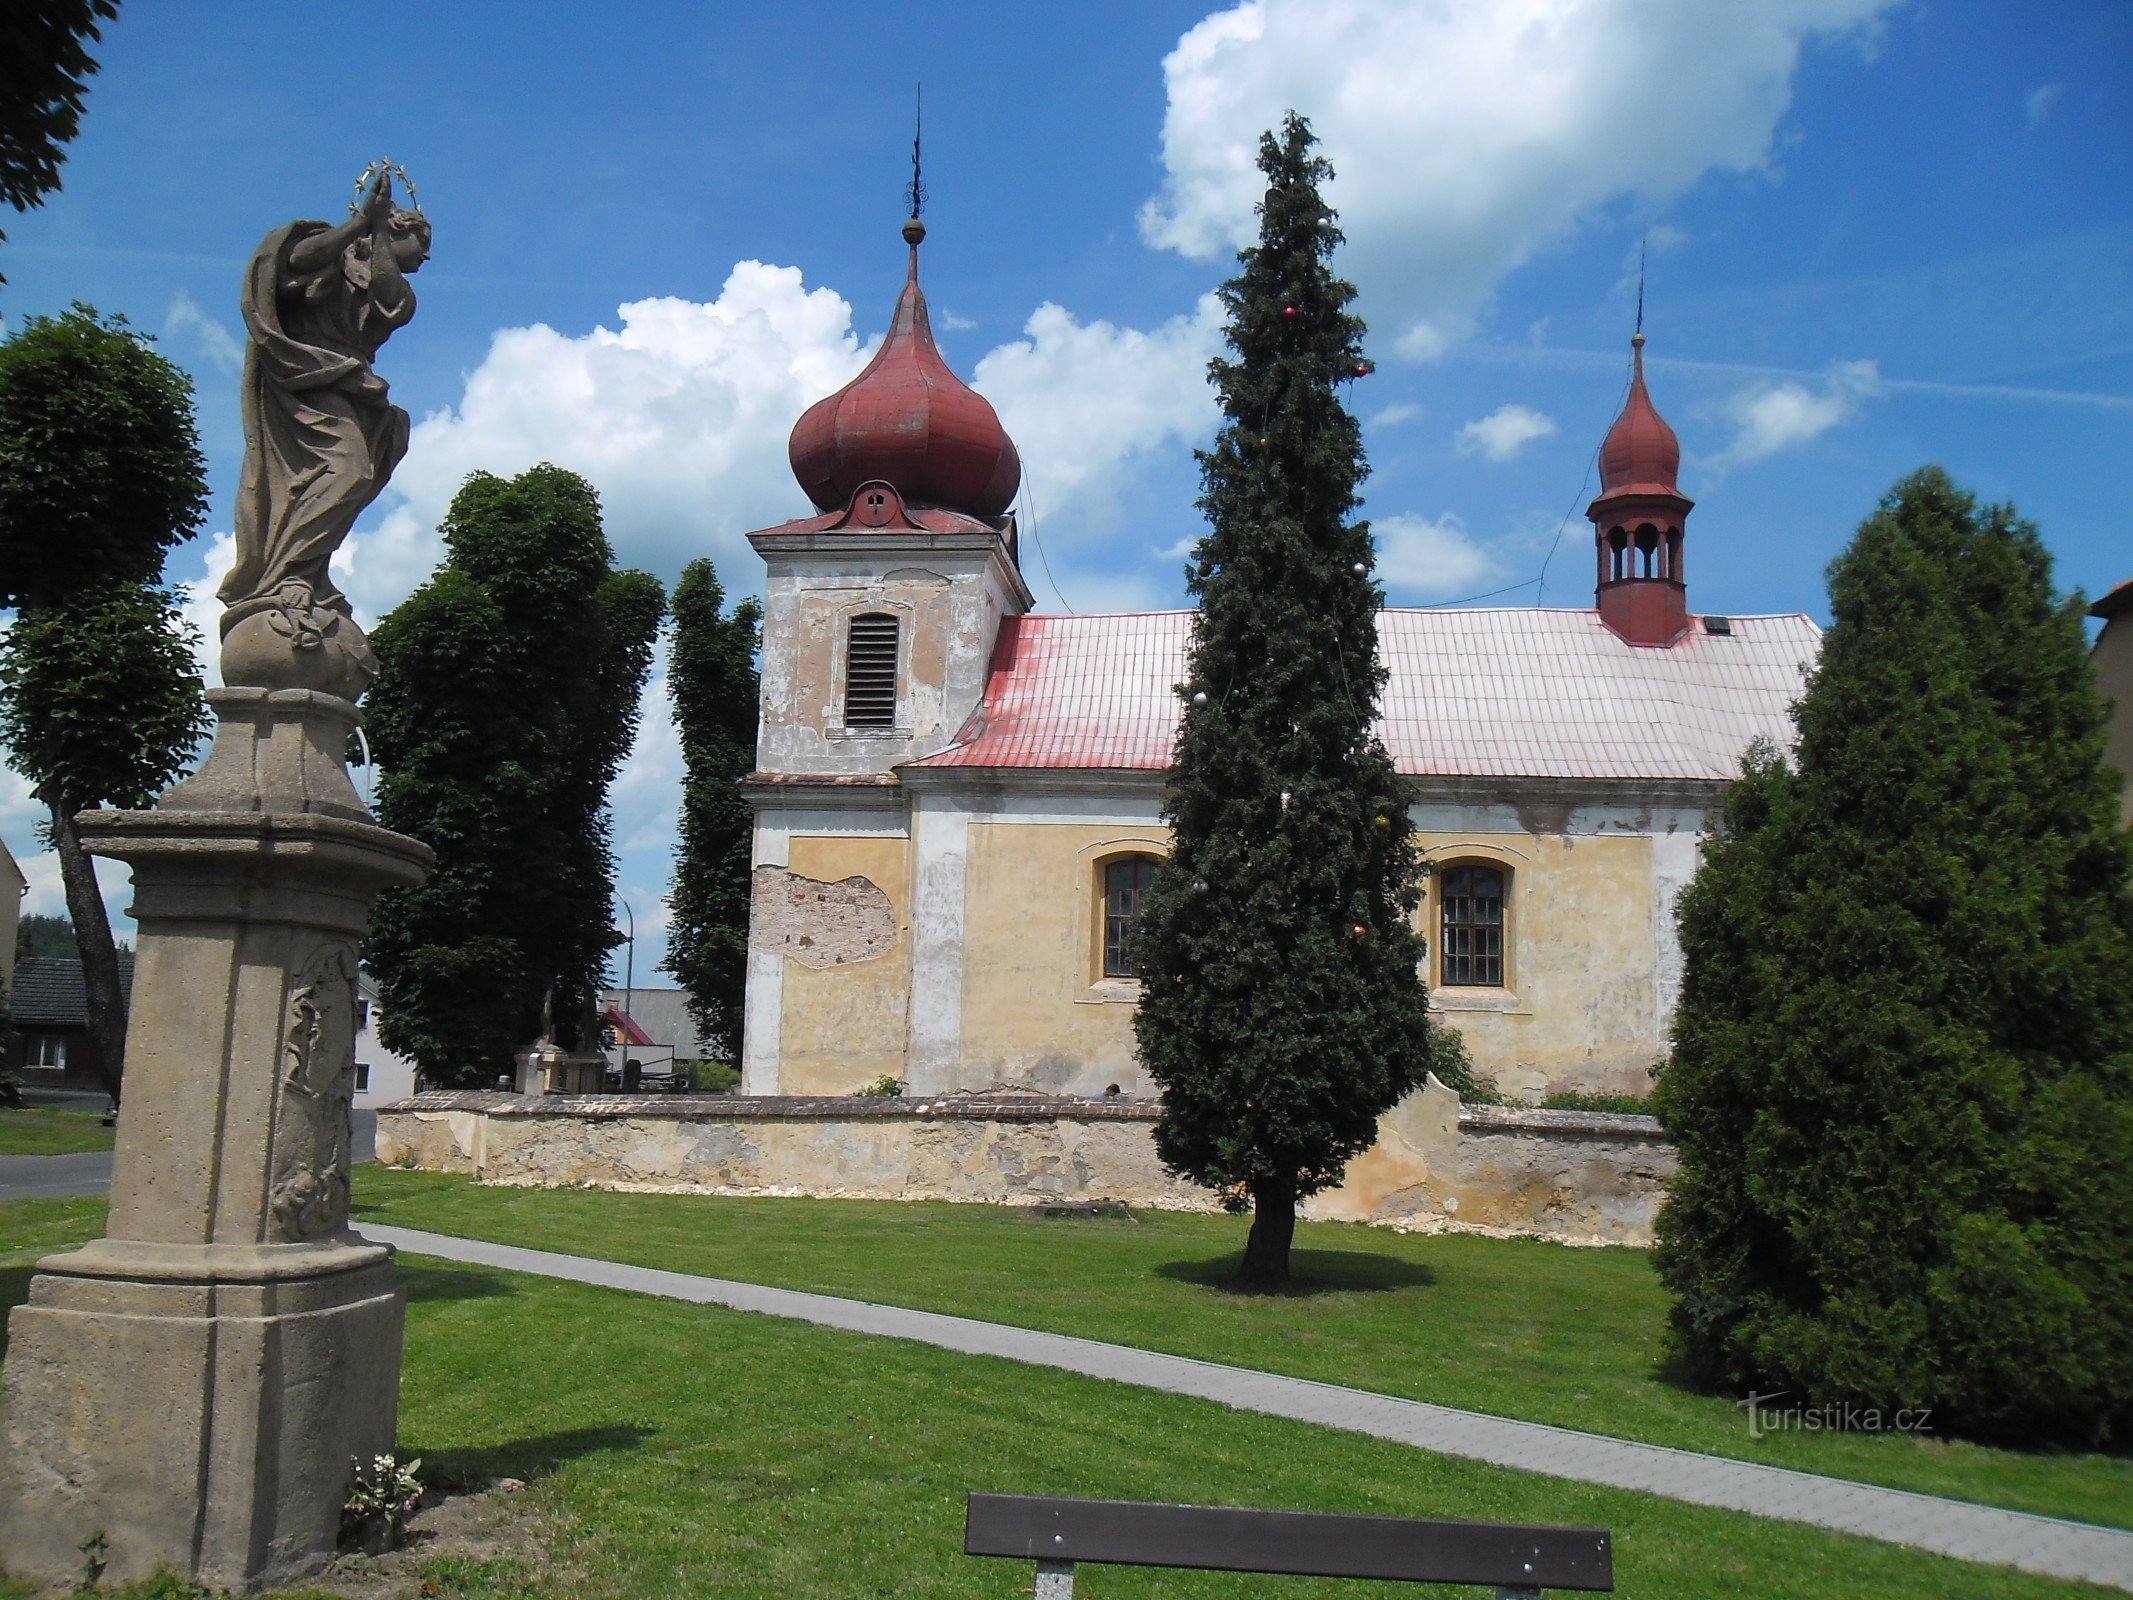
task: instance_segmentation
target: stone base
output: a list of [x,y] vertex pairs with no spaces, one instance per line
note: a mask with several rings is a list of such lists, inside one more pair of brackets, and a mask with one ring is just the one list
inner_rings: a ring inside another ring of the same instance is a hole
[[108,1240],[40,1262],[28,1299],[10,1316],[0,1461],[0,1557],[13,1577],[55,1581],[84,1573],[83,1541],[104,1535],[107,1582],[133,1581],[162,1565],[209,1587],[250,1593],[296,1580],[331,1557],[351,1461],[394,1449],[405,1301],[385,1247],[344,1239],[296,1246],[147,1246]]

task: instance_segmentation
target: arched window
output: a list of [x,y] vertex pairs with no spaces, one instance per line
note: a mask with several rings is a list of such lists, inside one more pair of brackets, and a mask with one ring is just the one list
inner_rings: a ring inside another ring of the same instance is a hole
[[893,727],[897,697],[897,669],[899,618],[889,613],[868,613],[853,616],[849,625],[844,722],[847,727]]
[[1444,869],[1440,876],[1441,929],[1440,972],[1443,986],[1504,986],[1504,872],[1497,867],[1466,863]]
[[1141,915],[1145,894],[1153,879],[1157,863],[1151,856],[1128,856],[1113,859],[1104,864],[1103,976],[1107,978],[1134,978],[1140,974],[1131,957],[1131,943]]

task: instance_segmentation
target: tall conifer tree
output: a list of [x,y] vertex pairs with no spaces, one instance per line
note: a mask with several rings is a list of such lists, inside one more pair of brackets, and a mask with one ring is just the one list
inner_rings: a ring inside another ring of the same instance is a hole
[[699,1033],[736,1066],[742,1051],[753,815],[738,783],[754,766],[760,685],[755,660],[761,614],[760,601],[745,599],[723,616],[724,591],[708,558],[687,565],[673,593],[674,628],[668,678],[681,738],[685,773],[665,966],[687,989]]
[[1405,790],[1371,724],[1385,675],[1377,657],[1371,533],[1351,516],[1365,469],[1358,427],[1339,399],[1339,385],[1366,371],[1352,290],[1327,264],[1341,237],[1319,187],[1330,174],[1304,119],[1292,113],[1261,144],[1259,163],[1267,178],[1258,244],[1240,253],[1241,273],[1223,286],[1232,358],[1210,363],[1226,421],[1201,461],[1208,530],[1188,579],[1200,601],[1165,809],[1175,842],[1144,903],[1139,956],[1145,991],[1135,1022],[1140,1058],[1164,1096],[1155,1140],[1164,1163],[1254,1211],[1242,1276],[1264,1286],[1286,1282],[1297,1201],[1339,1181],[1347,1161],[1374,1142],[1379,1117],[1422,1080],[1430,1056],[1421,942],[1412,923],[1422,883]]
[[1751,760],[1681,908],[1685,985],[1656,1105],[1681,1149],[1681,1170],[1660,1220],[1659,1268],[1678,1298],[1672,1317],[1680,1349],[1706,1378],[1879,1409],[1932,1408],[1934,1427],[2032,1442],[2119,1443],[2133,1433],[2133,1001],[2133,841],[2118,828],[2117,775],[2101,763],[2104,710],[2092,682],[2079,603],[2058,601],[2038,534],[2004,507],[1982,510],[1935,468],[1900,483],[1831,569],[1832,626],[1799,711],[1795,762],[1766,751]]
[[652,576],[615,568],[593,488],[575,474],[544,463],[510,480],[476,472],[457,494],[442,525],[448,556],[432,578],[383,620],[372,636],[381,671],[367,698],[367,725],[380,768],[379,820],[432,846],[439,861],[425,883],[380,897],[365,958],[381,980],[384,1043],[411,1058],[434,1080],[478,1085],[511,1068],[514,1051],[536,1037],[549,998],[560,1044],[584,1048],[579,1025],[593,1001],[613,934],[613,862],[606,792],[632,744],[665,596]]

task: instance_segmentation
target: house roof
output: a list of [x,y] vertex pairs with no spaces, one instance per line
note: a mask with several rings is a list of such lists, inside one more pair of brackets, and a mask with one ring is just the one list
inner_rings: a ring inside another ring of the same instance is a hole
[[[77,957],[23,957],[16,962],[8,1003],[15,1026],[65,1027],[85,1025],[85,990],[81,963]],[[130,1001],[134,970],[134,953],[124,950],[118,953],[119,975],[122,994]]]
[[2114,618],[2129,607],[2133,607],[2133,578],[2117,585],[2089,607],[2088,615],[2107,620]]
[[[1784,746],[1792,739],[1790,711],[1820,646],[1820,629],[1804,614],[1732,617],[1730,634],[1713,634],[1699,623],[1670,648],[1632,647],[1607,627],[1593,610],[1384,610],[1379,615],[1380,652],[1389,674],[1378,727],[1399,772],[1413,776],[1515,776],[1539,778],[1721,780],[1738,776],[1740,756],[1758,735]],[[981,708],[953,746],[910,766],[929,768],[1159,769],[1167,766],[1181,708],[1175,686],[1184,678],[1194,612],[1024,617],[1003,622]]]

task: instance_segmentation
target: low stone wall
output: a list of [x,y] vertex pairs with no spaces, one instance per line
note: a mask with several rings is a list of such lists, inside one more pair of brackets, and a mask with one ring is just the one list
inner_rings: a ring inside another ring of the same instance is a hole
[[[715,1096],[548,1096],[447,1092],[425,1094],[380,1108],[376,1154],[386,1164],[465,1174],[496,1184],[604,1187],[626,1191],[1021,1203],[1102,1198],[1158,1209],[1219,1210],[1215,1194],[1163,1172],[1152,1142],[1155,1102],[1087,1100],[1011,1092],[897,1099]],[[1385,1117],[1378,1145],[1351,1164],[1346,1184],[1305,1204],[1309,1217],[1383,1223],[1408,1229],[1535,1233],[1579,1243],[1645,1244],[1675,1158],[1653,1118],[1462,1106],[1435,1080]]]

